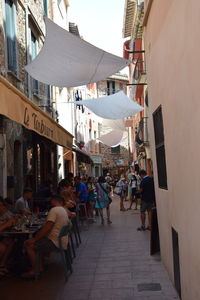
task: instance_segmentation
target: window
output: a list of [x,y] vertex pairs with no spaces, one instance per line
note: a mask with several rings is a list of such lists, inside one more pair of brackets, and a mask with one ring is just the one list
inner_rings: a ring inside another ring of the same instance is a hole
[[50,85],[46,85],[47,100],[47,106],[50,107],[51,105],[51,86]]
[[6,0],[5,3],[5,11],[6,17],[5,28],[6,32],[7,48],[7,49],[8,69],[14,73],[15,74],[17,74],[17,62],[16,43],[16,25],[15,27],[16,8],[14,2],[11,0]]
[[92,132],[90,128],[89,131],[89,151],[92,151]]
[[[31,50],[31,60],[33,60],[37,55],[37,40],[35,35],[32,30],[31,33],[31,48],[30,46]],[[37,80],[33,79],[32,80],[32,90],[33,94],[39,94],[39,84]]]
[[163,119],[162,114],[162,110],[161,105],[153,114],[154,130],[155,138],[156,158],[157,162],[158,182],[159,187],[163,189],[168,189],[167,180],[166,160],[165,154],[164,135]]
[[47,15],[48,17],[48,0],[43,0],[44,13],[46,17]]
[[110,95],[115,93],[115,81],[107,81],[107,94]]
[[111,147],[111,153],[114,154],[120,154],[120,145],[119,145],[115,147]]

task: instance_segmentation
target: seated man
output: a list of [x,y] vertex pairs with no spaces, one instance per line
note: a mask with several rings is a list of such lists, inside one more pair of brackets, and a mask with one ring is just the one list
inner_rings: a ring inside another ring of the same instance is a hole
[[[26,250],[32,266],[30,270],[22,275],[23,278],[31,278],[35,276],[36,266],[36,250],[42,253],[48,253],[57,249],[58,245],[58,238],[60,231],[62,227],[68,224],[68,216],[66,211],[63,205],[63,199],[59,196],[52,196],[50,199],[52,208],[50,210],[48,214],[46,223],[40,230],[33,238],[27,240],[25,243]],[[62,241],[63,243],[63,247],[67,249],[68,238],[64,237]]]
[[19,214],[29,214],[30,212],[29,203],[32,198],[32,193],[33,195],[32,189],[28,188],[25,188],[23,192],[23,196],[18,199],[15,204],[15,212]]

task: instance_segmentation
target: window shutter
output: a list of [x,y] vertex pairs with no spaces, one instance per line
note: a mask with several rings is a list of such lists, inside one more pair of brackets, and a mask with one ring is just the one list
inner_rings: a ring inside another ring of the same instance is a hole
[[5,6],[6,16],[6,25],[5,23],[6,31],[7,47],[8,65],[8,69],[15,73],[16,75],[17,71],[17,66],[16,47],[16,39],[15,20],[15,9],[14,4],[12,1],[8,0],[6,0]]

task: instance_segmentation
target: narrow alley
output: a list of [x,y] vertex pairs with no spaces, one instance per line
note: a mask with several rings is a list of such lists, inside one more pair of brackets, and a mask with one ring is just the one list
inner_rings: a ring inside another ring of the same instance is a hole
[[[74,271],[65,285],[62,267],[60,264],[60,258],[58,254],[55,261],[51,261],[48,267],[48,272],[43,273],[38,282],[19,279],[4,280],[0,284],[1,291],[3,292],[1,300],[17,300],[17,296],[22,300],[27,299],[74,300],[96,300],[100,299],[109,300],[111,299],[116,300],[166,300],[179,299],[158,256],[149,256],[149,231],[139,232],[135,229],[140,225],[139,212],[134,210],[123,212],[119,211],[118,197],[114,197],[111,209],[113,225],[100,225],[100,220],[97,219],[97,223],[89,225],[89,230],[83,230],[81,234],[82,238],[82,243],[76,252],[77,256],[74,261],[73,265]],[[7,288],[12,285],[12,289]]]

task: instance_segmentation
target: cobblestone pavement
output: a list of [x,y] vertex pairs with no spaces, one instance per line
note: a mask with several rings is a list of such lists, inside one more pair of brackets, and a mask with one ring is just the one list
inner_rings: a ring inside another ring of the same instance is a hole
[[[0,280],[0,299],[3,300],[45,300],[100,300],[164,300],[179,299],[158,256],[153,257],[149,255],[149,231],[139,232],[135,229],[140,225],[139,212],[134,210],[123,212],[119,212],[119,202],[117,196],[113,201],[111,208],[112,221],[112,225],[100,225],[100,221],[97,217],[97,223],[89,225],[89,230],[82,230],[82,244],[77,250],[77,256],[73,264],[74,271],[66,284],[63,277],[63,269],[58,255],[51,259],[48,269],[41,277],[38,281],[26,281],[16,277],[3,280]],[[129,202],[124,202],[127,206]]]
[[62,300],[66,299],[75,300],[96,300],[100,299],[107,300],[164,300],[178,299],[177,294],[173,287],[163,266],[160,261],[159,257],[151,257],[149,254],[149,231],[139,232],[135,229],[140,225],[139,212],[134,210],[123,212],[119,212],[119,206],[118,197],[116,197],[111,205],[112,225],[100,225],[99,219],[90,229],[85,235],[85,240],[81,247],[80,252],[74,263],[74,272],[57,300]]

